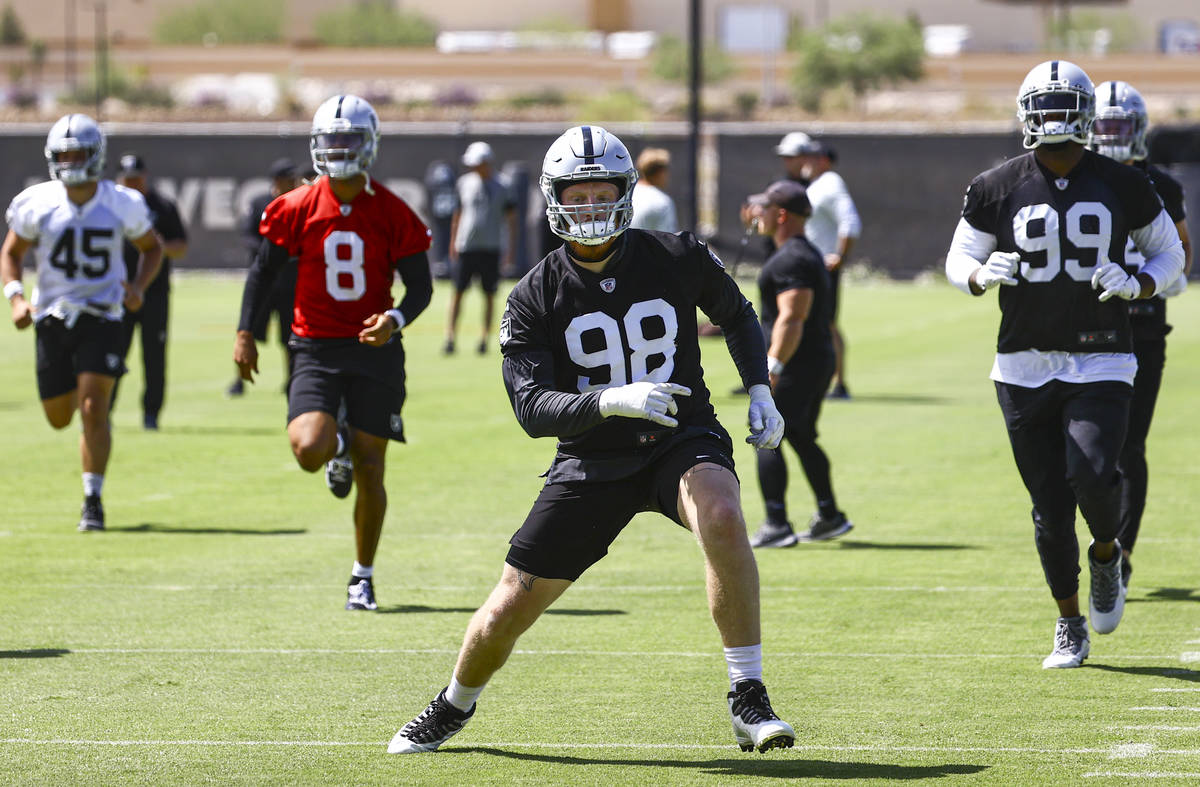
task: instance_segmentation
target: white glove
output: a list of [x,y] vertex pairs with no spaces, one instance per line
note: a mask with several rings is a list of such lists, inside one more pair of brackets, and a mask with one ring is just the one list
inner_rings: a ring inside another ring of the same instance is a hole
[[994,251],[976,273],[975,280],[984,292],[997,284],[1009,286],[1016,285],[1018,282],[1014,275],[1016,268],[1020,261],[1020,255],[1016,252],[1004,252]]
[[667,427],[674,427],[678,425],[678,421],[669,415],[679,412],[673,396],[689,396],[691,392],[689,388],[673,383],[658,383],[647,381],[641,381],[625,385],[607,388],[600,392],[599,403],[600,414],[604,416],[621,416],[648,420]]
[[1135,299],[1141,293],[1141,286],[1136,277],[1128,274],[1122,266],[1114,262],[1109,262],[1097,268],[1092,277],[1091,282],[1092,289],[1100,289],[1104,291],[1099,295],[1099,301],[1104,302],[1115,296],[1127,300]]
[[1187,280],[1187,276],[1181,273],[1172,282],[1172,283],[1156,294],[1164,298],[1173,297],[1177,296],[1186,291],[1188,285]]
[[785,422],[775,405],[770,389],[767,385],[757,384],[749,388],[750,402],[748,414],[749,425],[751,434],[746,438],[746,442],[760,449],[775,449],[779,444],[784,434]]

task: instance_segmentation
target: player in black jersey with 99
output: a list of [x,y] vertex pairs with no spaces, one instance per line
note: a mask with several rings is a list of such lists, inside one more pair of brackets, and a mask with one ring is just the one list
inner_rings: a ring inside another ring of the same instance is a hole
[[629,229],[636,170],[622,141],[597,126],[572,127],[548,148],[540,181],[552,230],[567,243],[541,261],[512,289],[500,327],[504,380],[518,421],[532,437],[557,436],[559,447],[541,492],[521,528],[513,535],[500,582],[470,622],[450,685],[392,739],[389,753],[433,751],[466,724],[487,681],[504,663],[519,636],[591,565],[602,558],[623,527],[640,511],[658,511],[694,533],[705,555],[710,610],[724,645],[731,690],[727,697],[735,738],[743,750],[791,747],[795,731],[773,713],[763,682],[757,568],[746,532],[729,436],[716,419],[701,372],[696,308],[723,329],[728,349],[751,396],[748,441],[760,448],[777,447],[784,425],[770,394],[763,336],[755,312],[715,255],[692,235]]
[[[1148,175],[1179,234],[1185,255],[1184,274],[1156,297],[1129,302],[1129,309],[1137,368],[1127,434],[1119,465],[1122,476],[1119,542],[1123,551],[1122,582],[1127,592],[1132,571],[1130,557],[1140,528],[1148,487],[1148,472],[1145,454],[1147,437],[1161,383],[1165,359],[1165,338],[1171,329],[1166,320],[1166,298],[1183,293],[1191,266],[1191,247],[1187,229],[1182,185],[1166,172],[1147,161],[1146,137],[1148,118],[1145,102],[1139,92],[1125,81],[1108,81],[1096,87],[1097,112],[1090,136],[1089,148],[1100,154],[1142,170]],[[1145,259],[1131,244],[1126,250],[1125,265],[1127,272],[1137,272]]]
[[[1087,620],[1079,613],[1079,545],[1074,526],[1077,505],[1091,532],[1089,614],[1096,633],[1115,631],[1124,611],[1124,590],[1121,582],[1119,458],[1125,438],[1136,367],[1127,301],[1153,297],[1175,281],[1184,266],[1179,234],[1145,173],[1085,149],[1096,108],[1092,81],[1077,65],[1059,60],[1042,63],[1029,72],[1018,94],[1018,112],[1028,153],[977,176],[967,189],[963,212],[946,259],[947,278],[959,288],[975,296],[998,284],[1001,319],[992,375],[1019,472],[1032,499],[1036,546],[1058,613],[1053,651],[1042,663],[1045,668],[1078,667],[1091,649]],[[1146,261],[1132,276],[1122,265],[1130,238]]]

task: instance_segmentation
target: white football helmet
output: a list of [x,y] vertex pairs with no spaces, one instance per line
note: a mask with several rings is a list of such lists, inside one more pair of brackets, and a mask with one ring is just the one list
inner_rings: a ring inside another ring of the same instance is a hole
[[1086,145],[1094,113],[1095,99],[1092,81],[1083,70],[1074,64],[1063,60],[1054,60],[1039,64],[1028,73],[1020,88],[1017,99],[1017,118],[1023,124],[1024,148],[1031,149],[1043,144],[1071,141]]
[[[578,126],[569,129],[552,143],[545,156],[539,183],[547,204],[546,211],[551,231],[560,238],[585,245],[600,245],[628,230],[632,219],[632,194],[638,175],[628,150],[618,138],[599,126]],[[562,190],[574,182],[599,181],[611,182],[617,187],[619,196],[616,202],[604,205],[564,205],[561,201]]]
[[[71,186],[100,179],[104,164],[106,145],[105,137],[95,120],[84,114],[69,114],[61,118],[53,125],[48,134],[44,151],[50,177]],[[58,154],[82,149],[88,153],[86,159],[81,162],[58,161]]]
[[1142,160],[1147,156],[1146,137],[1148,116],[1145,103],[1140,93],[1125,81],[1106,81],[1096,87],[1096,116],[1091,129],[1089,147],[1096,152],[1119,161]]
[[314,113],[310,139],[310,149],[313,166],[316,171],[335,179],[346,179],[367,171],[373,163],[378,152],[379,132],[379,120],[375,111],[367,101],[355,95],[344,94],[335,96],[325,101]]

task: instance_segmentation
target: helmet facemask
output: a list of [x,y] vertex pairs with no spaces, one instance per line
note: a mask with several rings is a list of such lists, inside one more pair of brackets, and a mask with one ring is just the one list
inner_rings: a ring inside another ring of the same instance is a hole
[[1042,144],[1050,144],[1071,141],[1083,144],[1088,143],[1088,135],[1094,115],[1094,96],[1067,84],[1044,86],[1024,94],[1018,98],[1018,118],[1024,126],[1024,148],[1034,148]]
[[[547,215],[550,226],[554,234],[566,240],[589,246],[601,245],[624,232],[629,227],[632,220],[632,188],[637,178],[635,171],[631,178],[627,174],[602,171],[597,173],[578,173],[565,177],[552,178],[542,177],[540,184],[547,201]],[[596,182],[610,183],[616,188],[618,196],[614,202],[571,204],[562,203],[562,193],[570,184]]]

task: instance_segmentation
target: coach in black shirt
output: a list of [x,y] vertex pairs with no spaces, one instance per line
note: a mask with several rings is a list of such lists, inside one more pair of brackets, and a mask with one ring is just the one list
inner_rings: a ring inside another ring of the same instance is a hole
[[[141,346],[144,371],[143,420],[145,429],[157,431],[159,414],[163,405],[165,394],[166,345],[168,326],[169,281],[171,262],[183,257],[187,250],[187,236],[177,208],[174,202],[148,186],[144,159],[136,153],[121,154],[116,180],[118,184],[142,193],[146,201],[152,222],[163,248],[163,259],[160,271],[145,291],[143,305],[139,311],[126,311],[123,319],[124,335],[124,356],[128,355],[135,327],[141,324]],[[139,252],[127,239],[124,244],[124,256],[128,279],[132,281],[136,271]],[[115,407],[117,392],[115,387],[112,402]]]
[[819,507],[806,532],[797,536],[788,520],[785,501],[788,479],[786,463],[780,451],[759,450],[757,465],[767,518],[750,543],[756,547],[786,547],[801,541],[827,540],[846,533],[853,525],[838,508],[832,487],[829,460],[817,442],[817,418],[834,369],[835,357],[830,327],[832,300],[831,281],[820,252],[805,238],[805,224],[812,210],[803,185],[791,180],[778,180],[749,202],[757,206],[755,218],[759,233],[770,236],[776,248],[763,267],[758,279],[762,323],[768,342],[768,366],[775,400],[786,421],[785,438],[796,452]]

